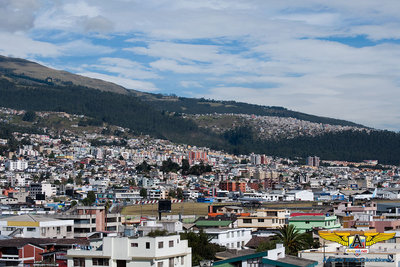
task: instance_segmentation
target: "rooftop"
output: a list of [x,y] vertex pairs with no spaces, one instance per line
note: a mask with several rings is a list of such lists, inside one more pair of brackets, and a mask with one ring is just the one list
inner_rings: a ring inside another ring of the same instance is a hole
[[0,221],[9,221],[28,222],[39,222],[54,221],[58,221],[60,220],[51,217],[40,215],[33,215],[25,214],[23,215],[13,216],[9,216],[1,218],[0,217]]

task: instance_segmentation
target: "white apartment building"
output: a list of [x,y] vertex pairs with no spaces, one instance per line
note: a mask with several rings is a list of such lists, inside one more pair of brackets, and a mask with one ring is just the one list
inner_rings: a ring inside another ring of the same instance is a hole
[[30,191],[29,196],[35,199],[37,194],[44,194],[46,198],[48,198],[56,195],[57,191],[56,187],[54,184],[50,184],[50,183],[45,181],[41,183],[32,183],[30,184],[29,193]]
[[231,229],[209,228],[203,231],[212,238],[210,242],[231,249],[243,249],[248,242],[249,242],[252,237],[252,228]]
[[170,236],[148,237],[106,237],[101,241],[93,241],[87,249],[71,249],[67,251],[68,267],[79,266],[89,267],[103,265],[103,266],[118,267],[122,266],[127,267],[171,267],[187,267],[192,266],[192,253],[187,240],[181,240],[179,235],[172,235]]
[[312,191],[306,190],[293,190],[285,193],[285,201],[314,201],[314,194]]
[[60,220],[40,215],[27,215],[11,216],[0,220],[0,234],[6,236],[12,234],[16,237],[29,238],[74,238],[74,232],[73,230],[74,226],[74,220]]
[[5,163],[5,165],[6,169],[10,171],[22,171],[28,168],[28,162],[24,160],[10,160]]
[[45,194],[46,198],[48,198],[56,195],[57,191],[56,186],[53,184],[48,183],[50,182],[43,182],[42,185],[42,194]]

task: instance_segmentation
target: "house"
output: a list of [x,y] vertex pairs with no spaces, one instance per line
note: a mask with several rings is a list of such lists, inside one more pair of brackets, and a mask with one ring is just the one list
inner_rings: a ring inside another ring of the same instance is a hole
[[67,266],[66,256],[66,251],[74,246],[86,246],[90,243],[86,240],[66,239],[33,238],[13,238],[9,239],[4,239],[0,240],[0,266],[29,266],[35,263],[59,264],[56,266],[63,267]]
[[237,218],[238,227],[250,228],[265,229],[276,229],[286,224],[289,216],[289,211],[284,209],[260,209],[248,216],[242,216]]
[[101,231],[122,232],[122,219],[120,213],[107,213],[105,206],[75,206],[66,212],[62,214],[56,214],[55,217],[61,220],[73,220],[75,225],[74,230],[74,238],[86,238],[89,233],[97,232]]
[[193,265],[191,259],[192,253],[187,240],[181,240],[179,235],[169,235],[171,236],[143,237],[106,237],[99,241],[92,241],[89,247],[71,249],[67,251],[68,267],[77,266],[84,266],[88,267],[102,265],[104,266],[131,267],[142,266],[140,267],[155,266],[159,267],[174,266],[188,267]]
[[293,215],[289,219],[289,224],[293,225],[302,233],[311,231],[315,228],[324,229],[334,229],[342,227],[337,218],[337,216],[333,215],[325,215],[321,213],[309,213],[304,215],[298,213]]
[[228,251],[217,253],[216,258],[220,259],[222,260],[214,262],[212,266],[241,266],[264,267],[307,267],[313,267],[318,265],[317,261],[302,258],[288,255],[286,255],[285,251],[285,247],[281,244],[277,244],[275,249],[270,250],[256,253],[254,250],[240,251],[226,250]]
[[314,201],[314,194],[312,191],[304,190],[292,190],[285,193],[285,201]]
[[0,227],[2,235],[8,235],[17,237],[36,238],[74,238],[74,220],[60,220],[53,218],[45,216],[39,215],[34,215],[24,214],[26,215],[12,216],[6,217],[0,220]]
[[252,231],[250,228],[230,229],[210,228],[206,228],[208,229],[204,229],[204,233],[205,233],[211,238],[210,242],[231,249],[243,249],[248,242],[249,242],[252,237]]

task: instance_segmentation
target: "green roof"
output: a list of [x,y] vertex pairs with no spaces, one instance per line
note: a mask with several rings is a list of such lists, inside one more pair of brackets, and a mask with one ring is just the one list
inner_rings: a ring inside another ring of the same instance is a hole
[[[229,263],[224,263],[219,265],[218,265],[220,267],[233,267],[235,266]],[[212,266],[217,266],[215,264]]]
[[203,220],[197,220],[199,221],[195,222],[196,227],[225,227],[229,226],[232,222],[233,221],[221,221]]
[[326,221],[335,220],[338,218],[335,216],[325,216],[321,215],[323,216],[296,216],[289,218],[289,221]]
[[264,252],[261,252],[250,254],[232,258],[227,259],[219,261],[213,263],[213,266],[227,266],[223,264],[239,262],[250,259],[261,258],[268,255],[268,252],[266,251],[262,251]]

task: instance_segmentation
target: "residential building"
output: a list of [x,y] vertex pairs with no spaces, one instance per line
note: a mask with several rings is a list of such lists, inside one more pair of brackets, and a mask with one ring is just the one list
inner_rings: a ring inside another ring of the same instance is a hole
[[22,171],[28,168],[28,162],[24,160],[10,160],[5,163],[5,165],[6,169],[10,171]]
[[220,181],[219,188],[221,190],[226,190],[231,192],[234,191],[246,192],[246,184],[245,182],[227,181],[222,181],[221,183]]
[[252,237],[252,228],[228,229],[212,228],[203,229],[205,233],[211,238],[210,242],[231,249],[243,249],[247,243]]
[[192,266],[192,253],[187,240],[181,240],[179,235],[170,235],[172,236],[144,237],[106,237],[101,241],[93,241],[88,249],[71,249],[67,251],[68,266],[83,266],[87,267],[103,265],[103,266],[146,267],[159,267],[178,266],[187,267]]
[[296,229],[303,233],[304,232],[309,232],[313,230],[314,228],[323,229],[334,229],[342,227],[337,218],[337,216],[333,215],[325,215],[321,213],[312,213],[314,214],[308,213],[310,214],[294,214],[296,215],[290,217],[289,220],[289,224],[293,225],[297,228]]
[[0,220],[0,227],[2,235],[19,237],[28,238],[73,238],[74,236],[73,232],[74,228],[74,220],[60,220],[40,215],[27,215],[11,216],[7,217]]
[[289,216],[289,211],[285,209],[260,209],[248,216],[242,216],[237,218],[238,227],[243,228],[271,229],[276,229],[283,226],[287,223],[287,219]]
[[67,267],[66,251],[74,246],[86,246],[90,243],[86,240],[68,239],[32,238],[11,238],[9,239],[4,239],[0,240],[0,266],[32,266],[36,264],[35,266],[52,266]]
[[107,213],[104,206],[76,206],[64,214],[56,214],[55,217],[62,220],[73,220],[75,225],[74,230],[74,238],[85,238],[90,233],[102,231],[121,232],[122,228],[121,215],[118,213]]

